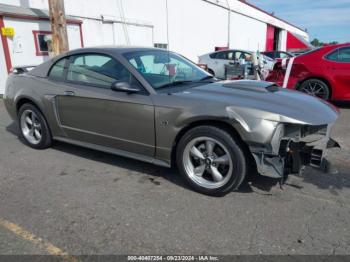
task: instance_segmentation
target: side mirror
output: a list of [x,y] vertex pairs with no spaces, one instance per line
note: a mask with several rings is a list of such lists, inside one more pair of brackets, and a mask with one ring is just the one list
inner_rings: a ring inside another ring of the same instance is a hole
[[112,84],[111,89],[114,91],[121,92],[132,93],[136,93],[140,91],[140,89],[133,87],[128,83],[126,82],[117,81]]

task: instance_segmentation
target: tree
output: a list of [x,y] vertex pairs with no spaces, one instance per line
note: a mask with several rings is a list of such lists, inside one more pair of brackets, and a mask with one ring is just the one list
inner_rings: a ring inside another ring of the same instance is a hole
[[313,46],[317,47],[321,47],[327,45],[334,45],[339,43],[337,41],[333,41],[326,43],[328,42],[322,42],[320,41],[316,38],[312,40],[311,43]]
[[320,46],[320,41],[316,38],[312,40],[311,43],[312,45],[316,47]]

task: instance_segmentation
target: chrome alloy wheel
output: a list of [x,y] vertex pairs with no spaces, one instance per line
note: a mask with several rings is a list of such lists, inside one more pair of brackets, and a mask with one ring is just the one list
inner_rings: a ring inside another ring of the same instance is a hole
[[326,85],[325,84],[314,81],[309,81],[305,86],[301,86],[303,87],[299,90],[310,95],[318,97],[325,100],[329,98],[329,91]]
[[210,189],[215,189],[225,185],[229,181],[233,174],[233,162],[230,154],[227,148],[221,143],[215,139],[207,137],[198,137],[189,142],[186,146],[183,155],[184,169],[191,180],[200,186]]
[[20,119],[20,124],[22,133],[26,140],[30,143],[35,145],[40,143],[42,138],[42,130],[40,121],[37,115],[33,111],[28,109],[23,112]]

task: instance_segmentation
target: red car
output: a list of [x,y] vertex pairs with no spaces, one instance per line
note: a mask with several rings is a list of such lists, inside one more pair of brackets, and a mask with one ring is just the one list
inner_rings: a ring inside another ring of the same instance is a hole
[[274,70],[270,74],[267,80],[275,82],[280,85],[287,88],[294,89],[319,97],[326,100],[346,100],[350,101],[350,43],[322,47],[296,57],[285,59],[275,64]]

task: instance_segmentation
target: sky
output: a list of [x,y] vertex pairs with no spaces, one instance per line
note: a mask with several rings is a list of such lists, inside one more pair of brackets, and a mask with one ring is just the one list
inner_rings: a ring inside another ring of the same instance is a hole
[[274,12],[276,16],[285,20],[303,29],[306,28],[310,36],[310,40],[316,38],[324,42],[336,41],[341,43],[344,42],[350,42],[350,0],[249,0],[247,1],[268,12]]

